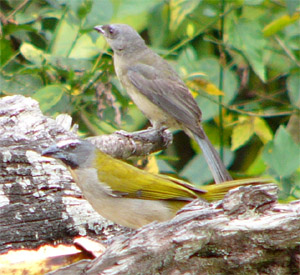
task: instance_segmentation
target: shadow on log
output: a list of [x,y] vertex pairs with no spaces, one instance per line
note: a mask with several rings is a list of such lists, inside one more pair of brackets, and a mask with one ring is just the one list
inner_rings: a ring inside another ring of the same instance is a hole
[[[72,179],[67,169],[54,159],[44,158],[40,155],[41,150],[62,139],[76,138],[76,134],[69,130],[70,126],[68,119],[59,122],[44,116],[41,112],[36,101],[20,96],[0,98],[0,253],[13,249],[37,247],[46,243],[72,243],[74,237],[79,235],[95,237],[108,245],[104,253],[94,260],[84,260],[51,273],[54,274],[185,274],[298,274],[300,259],[300,200],[285,205],[277,203],[277,187],[273,185],[255,186],[245,186],[230,191],[221,202],[209,203],[196,200],[181,210],[175,218],[168,222],[151,224],[135,231],[118,226],[104,219],[94,211],[84,199]],[[144,155],[166,147],[173,139],[168,131],[157,132],[150,130],[135,134],[116,134],[91,139],[102,150],[116,157],[126,158],[132,155]]]

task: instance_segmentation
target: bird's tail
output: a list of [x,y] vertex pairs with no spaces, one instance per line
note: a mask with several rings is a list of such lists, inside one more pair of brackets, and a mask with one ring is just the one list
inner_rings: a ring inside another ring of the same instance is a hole
[[202,136],[204,137],[199,137],[198,135],[194,134],[194,136],[202,151],[214,178],[216,184],[217,183],[221,183],[223,182],[232,180],[232,178],[221,160],[219,155],[209,140],[204,131],[202,131]]
[[208,201],[212,201],[219,200],[223,199],[223,198],[228,191],[234,188],[241,186],[252,185],[256,185],[274,183],[274,180],[270,178],[248,178],[246,179],[242,179],[229,181],[219,184],[215,184],[203,186],[201,186],[201,190],[204,190],[208,192],[199,194],[199,197],[206,199]]

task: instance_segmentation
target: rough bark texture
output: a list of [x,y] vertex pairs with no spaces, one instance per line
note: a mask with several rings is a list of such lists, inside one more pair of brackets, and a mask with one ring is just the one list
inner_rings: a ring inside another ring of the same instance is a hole
[[171,132],[163,128],[158,130],[153,128],[149,128],[146,130],[132,133],[128,133],[124,131],[120,131],[113,134],[108,135],[104,135],[93,137],[86,138],[90,141],[104,152],[116,158],[123,159],[127,159],[131,157],[142,156],[148,155],[150,153],[158,151],[166,148],[172,141],[172,136]]
[[[171,221],[149,225],[133,232],[117,226],[99,216],[82,197],[79,189],[75,186],[67,169],[54,159],[44,158],[40,155],[41,150],[62,139],[76,138],[75,134],[69,131],[71,121],[66,117],[59,117],[59,123],[42,115],[37,103],[32,99],[19,96],[0,98],[0,253],[11,248],[34,247],[44,243],[72,241],[73,236],[82,235],[97,236],[103,240],[111,240],[114,235],[114,241],[101,256],[94,260],[85,260],[56,271],[51,274],[78,274],[82,273],[93,274],[298,274],[300,259],[300,201],[284,205],[276,203],[277,186],[272,185],[243,187],[230,191],[222,201],[211,204],[197,200],[187,206]],[[120,139],[126,148],[126,154],[111,154],[120,157],[141,153],[145,141],[148,153],[167,144],[170,140],[167,132],[163,131],[157,135],[149,130],[150,134],[133,135],[115,134],[113,138],[106,137],[102,140],[97,138],[96,144],[108,153],[110,146],[115,152],[115,146]],[[150,146],[152,139],[153,135],[160,145]],[[110,140],[116,144],[111,145]]]

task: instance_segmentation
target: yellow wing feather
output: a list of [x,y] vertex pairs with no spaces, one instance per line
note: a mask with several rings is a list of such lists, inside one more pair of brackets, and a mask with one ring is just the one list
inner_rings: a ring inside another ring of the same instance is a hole
[[175,200],[188,201],[200,197],[208,201],[210,201],[222,199],[229,190],[242,185],[253,185],[271,183],[272,179],[257,178],[228,181],[223,183],[203,186],[199,189],[187,182],[174,178],[168,176],[150,173],[137,168],[122,161],[113,158],[100,151],[97,151],[96,162],[96,166],[99,167],[98,172],[98,177],[100,181],[105,183],[111,187],[111,189],[125,197],[132,198],[148,199],[155,200],[159,199],[164,200]]

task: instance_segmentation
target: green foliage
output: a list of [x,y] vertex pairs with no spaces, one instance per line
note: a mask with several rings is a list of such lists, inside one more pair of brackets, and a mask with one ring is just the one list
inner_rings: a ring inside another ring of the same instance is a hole
[[263,153],[263,158],[273,171],[276,175],[280,175],[282,177],[288,177],[292,175],[300,166],[300,148],[299,144],[295,144],[295,143],[289,133],[281,126],[278,130],[273,141],[269,142],[265,147]]
[[[63,112],[69,113],[85,135],[109,133],[118,129],[133,131],[146,127],[147,121],[122,89],[114,74],[111,53],[102,37],[93,30],[93,26],[114,22],[130,24],[140,32],[152,48],[171,62],[194,94],[203,114],[203,124],[212,142],[219,147],[219,128],[224,127],[223,136],[225,151],[225,162],[236,177],[271,175],[281,184],[283,201],[300,197],[299,129],[300,85],[300,7],[298,1],[290,0],[285,1],[241,0],[230,1],[214,0],[172,0],[168,1],[152,0],[79,0],[23,1],[1,0],[0,57],[0,96],[22,94],[37,99],[44,113],[53,116]],[[160,169],[175,170],[182,176],[196,183],[205,183],[212,179],[200,150],[193,141],[189,144],[185,139],[175,139],[174,144],[162,154],[157,156]],[[219,93],[224,93],[221,99],[223,124],[219,122]],[[225,22],[221,26],[222,15]]]

